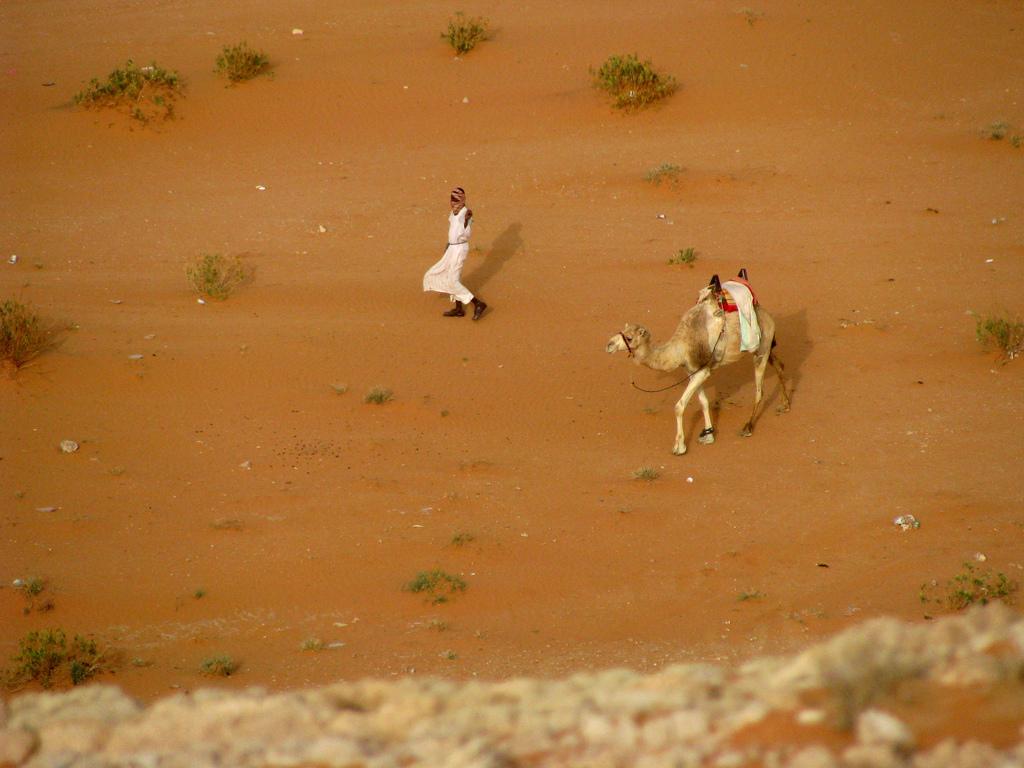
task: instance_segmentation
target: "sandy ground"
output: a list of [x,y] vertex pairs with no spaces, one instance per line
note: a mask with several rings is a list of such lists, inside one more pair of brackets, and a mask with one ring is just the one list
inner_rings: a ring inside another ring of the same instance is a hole
[[[495,24],[495,37],[461,60],[438,37],[453,9],[442,3],[253,2],[8,0],[0,6],[0,257],[0,294],[77,324],[61,346],[0,384],[0,656],[9,657],[29,629],[59,626],[122,649],[119,669],[103,677],[144,699],[210,682],[198,673],[203,658],[230,653],[242,666],[224,685],[282,688],[374,675],[548,676],[618,665],[651,671],[675,660],[729,660],[796,648],[866,617],[887,614],[918,621],[943,609],[919,602],[921,583],[949,580],[978,552],[987,567],[1024,582],[1024,494],[1021,487],[1024,367],[1000,364],[975,341],[973,312],[1022,314],[1024,151],[1009,140],[1024,131],[1024,10],[1018,2],[771,2],[750,23],[737,2],[519,3],[485,0],[468,9]],[[687,411],[689,454],[671,456],[677,390],[644,394],[679,378],[635,367],[603,346],[629,320],[665,339],[711,273],[731,275],[743,265],[778,326],[778,352],[795,387],[792,412],[776,417],[777,380],[769,373],[766,409],[752,438],[738,437],[754,396],[749,362],[716,372],[710,388],[720,433],[714,446],[697,445],[697,405]],[[115,114],[75,108],[73,94],[129,57],[179,70],[187,85],[175,121],[140,129]],[[477,221],[465,281],[493,306],[480,322],[442,318],[445,298],[420,293],[421,274],[443,251],[449,187],[465,186]],[[636,52],[681,82],[678,94],[639,115],[619,115],[590,85],[588,71],[611,54]],[[197,305],[183,266],[204,251],[242,257],[254,279],[225,303]],[[274,76],[231,88],[212,71],[220,47],[243,39],[271,55]],[[437,607],[401,588],[419,571],[436,567],[464,577],[467,591]],[[42,576],[52,611],[31,610],[12,579]],[[683,167],[676,184],[651,185],[644,174],[665,162]],[[666,263],[686,246],[698,251],[694,268]],[[384,406],[363,403],[375,385],[395,392]],[[922,527],[903,533],[891,521],[913,513]],[[1004,141],[986,138],[987,125],[1009,123]],[[302,652],[300,643],[314,636],[333,648]],[[653,482],[632,479],[642,466],[661,472]],[[79,441],[77,454],[61,454],[61,439]]]

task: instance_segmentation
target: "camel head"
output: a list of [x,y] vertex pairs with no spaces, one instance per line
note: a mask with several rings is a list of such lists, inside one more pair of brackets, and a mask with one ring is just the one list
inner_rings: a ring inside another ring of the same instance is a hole
[[645,327],[626,322],[622,332],[617,333],[610,338],[606,346],[606,351],[611,354],[620,351],[626,351],[632,358],[640,348],[646,348],[650,341],[651,335]]

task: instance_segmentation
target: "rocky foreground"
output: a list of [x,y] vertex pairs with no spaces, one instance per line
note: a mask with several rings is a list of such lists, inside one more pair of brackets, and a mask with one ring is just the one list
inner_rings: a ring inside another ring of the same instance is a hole
[[93,685],[62,693],[25,693],[0,706],[0,766],[284,766],[444,766],[510,768],[514,766],[797,766],[804,768],[836,766],[993,767],[1024,766],[1024,618],[999,604],[922,625],[910,625],[887,619],[872,620],[794,656],[754,660],[734,669],[702,664],[673,666],[651,676],[620,670],[583,674],[556,681],[522,679],[493,683],[416,679],[353,682],[288,693],[202,691],[171,696],[144,708],[114,687]]

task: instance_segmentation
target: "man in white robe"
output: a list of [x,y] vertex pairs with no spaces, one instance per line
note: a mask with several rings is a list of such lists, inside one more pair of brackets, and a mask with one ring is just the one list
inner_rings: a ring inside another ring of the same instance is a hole
[[472,230],[471,221],[473,212],[465,206],[465,192],[460,186],[451,191],[450,200],[449,226],[447,246],[442,259],[428,269],[423,278],[423,290],[449,294],[456,306],[442,314],[448,317],[461,317],[465,315],[464,304],[472,303],[474,308],[473,320],[480,319],[488,305],[476,297],[461,282],[461,272],[469,252],[469,240]]

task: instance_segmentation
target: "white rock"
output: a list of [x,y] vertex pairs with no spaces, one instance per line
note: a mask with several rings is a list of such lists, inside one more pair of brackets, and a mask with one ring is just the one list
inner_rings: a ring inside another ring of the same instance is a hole
[[61,440],[60,447],[62,452],[68,454],[78,451],[79,447],[78,443],[72,440]]
[[916,743],[911,731],[902,721],[887,713],[876,709],[868,709],[858,717],[856,730],[859,744],[870,746],[882,746],[901,751],[912,749]]
[[469,103],[469,99],[468,97],[465,97],[462,99],[462,103],[467,104]]
[[246,470],[251,470],[252,466],[251,462],[250,460],[246,460],[239,464],[239,467]]
[[130,360],[139,360],[143,359],[144,355],[142,354],[135,353],[128,356],[129,361]]
[[13,265],[16,264],[18,260],[18,256],[16,254],[12,254],[8,259],[8,263]]
[[303,34],[303,30],[299,28],[293,28],[291,32],[293,36],[302,36]]

